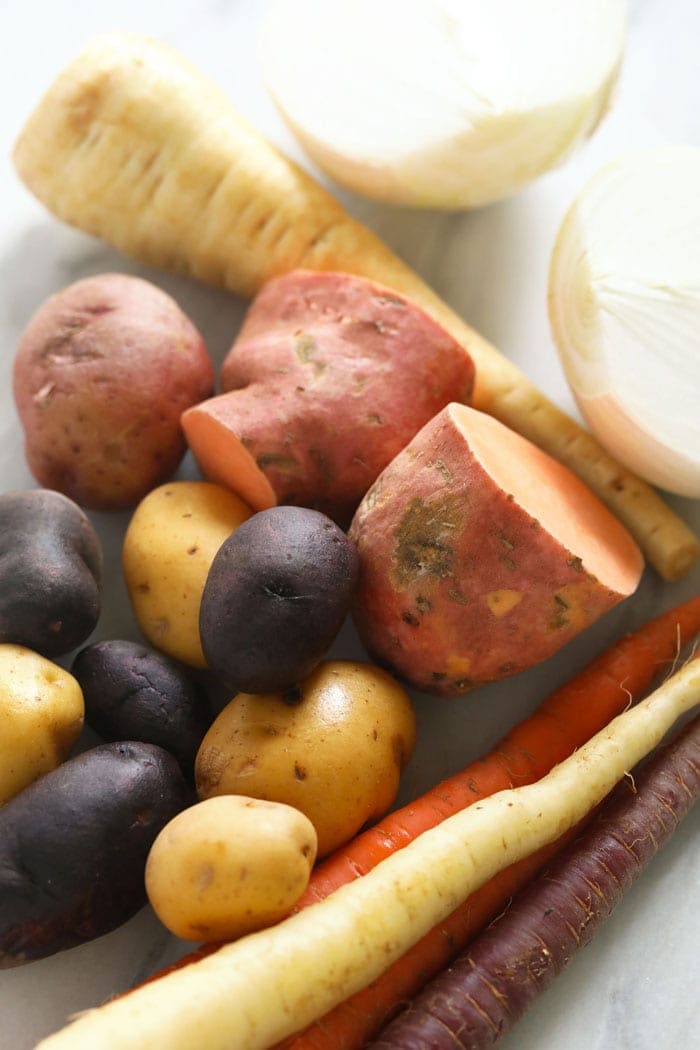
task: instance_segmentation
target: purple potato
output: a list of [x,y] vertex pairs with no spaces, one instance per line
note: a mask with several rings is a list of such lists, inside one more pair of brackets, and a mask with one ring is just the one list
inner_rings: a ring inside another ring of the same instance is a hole
[[73,661],[72,672],[83,690],[87,723],[106,741],[137,740],[158,745],[175,756],[186,773],[191,776],[197,750],[212,720],[204,690],[188,676],[181,665],[165,655],[136,642],[121,640],[96,642],[82,650]]
[[96,626],[101,609],[102,555],[100,542],[92,525],[82,510],[68,497],[50,489],[31,489],[0,494],[0,642],[23,645],[49,657],[61,656],[84,642]]
[[207,664],[232,690],[254,693],[278,692],[292,687],[311,673],[331,646],[346,617],[357,580],[358,562],[355,546],[335,523],[318,511],[290,506],[280,506],[259,512],[240,525],[218,550],[206,580],[200,608],[200,638]]
[[147,855],[158,833],[176,814],[194,801],[176,760],[161,748],[145,743],[123,742],[100,745],[75,757],[31,784],[0,809],[0,968],[42,958],[83,943],[111,931],[132,917],[146,902],[144,874]]

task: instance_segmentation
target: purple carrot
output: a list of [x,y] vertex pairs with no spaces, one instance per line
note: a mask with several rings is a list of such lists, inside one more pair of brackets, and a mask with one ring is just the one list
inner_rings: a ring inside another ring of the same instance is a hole
[[700,715],[671,742],[615,788],[589,826],[537,879],[521,892],[507,912],[472,943],[451,967],[438,977],[370,1044],[372,1050],[476,1050],[493,1046],[569,963],[576,951],[589,942],[629,888],[690,809],[700,793]]

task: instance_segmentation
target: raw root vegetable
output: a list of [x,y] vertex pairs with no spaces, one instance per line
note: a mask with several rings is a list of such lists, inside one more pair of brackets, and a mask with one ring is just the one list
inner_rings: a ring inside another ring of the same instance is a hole
[[371,1044],[373,1050],[482,1050],[495,1044],[590,940],[697,800],[700,790],[700,717],[696,718],[680,735],[630,778],[620,783],[582,836],[559,855],[552,865],[520,894],[509,909],[444,973]]
[[365,492],[387,464],[435,414],[452,401],[470,402],[475,368],[464,348],[426,313],[388,289],[347,274],[296,271],[267,283],[252,305],[238,337],[222,366],[222,394],[187,410],[181,420],[189,444],[205,476],[232,489],[257,511],[278,503],[291,503],[318,509],[346,527]]
[[41,485],[61,491],[82,506],[106,512],[134,507],[149,491],[172,476],[186,452],[186,445],[180,424],[181,412],[213,394],[214,370],[201,334],[173,299],[152,283],[137,277],[114,273],[84,278],[50,297],[36,312],[20,339],[13,366],[13,394],[25,437],[25,453],[28,466]]
[[297,166],[282,156],[237,114],[223,93],[175,52],[155,41],[134,35],[112,34],[94,41],[58,77],[25,126],[13,154],[18,172],[30,189],[59,217],[150,263],[171,268],[249,296],[256,293],[268,279],[296,268],[345,271],[385,284],[427,310],[472,355],[477,371],[474,404],[533,441],[580,475],[629,528],[652,563],[666,579],[677,579],[691,567],[700,549],[697,538],[652,489],[617,464],[591,436],[541,394],[521,372],[451,310],[440,298],[372,233],[347,215],[338,202]]
[[249,507],[229,490],[208,481],[182,481],[169,483],[151,491],[140,503],[131,518],[124,537],[122,555],[124,576],[135,617],[142,632],[155,648],[192,667],[204,668],[206,663],[200,640],[199,623],[201,599],[212,563],[221,545],[252,513]]
[[256,513],[223,540],[212,560],[201,595],[198,628],[206,663],[218,680],[233,694],[239,692],[255,694],[285,692],[298,686],[312,673],[332,645],[347,618],[358,572],[357,552],[345,533],[324,514],[304,507],[281,506]]
[[397,204],[453,209],[482,205],[511,194],[559,162],[594,131],[608,107],[619,69],[625,40],[626,8],[625,0],[588,0],[580,5],[551,0],[411,0],[334,0],[280,0],[271,7],[264,28],[261,51],[265,80],[285,119],[313,161],[337,182],[353,191]]
[[636,588],[643,569],[642,555],[625,529],[570,471],[490,416],[453,403],[431,420],[381,474],[359,506],[348,535],[358,546],[360,574],[353,615],[364,644],[375,657],[421,690],[445,696],[457,696],[478,684],[506,677],[544,660]]
[[700,381],[700,148],[688,146],[666,146],[630,153],[603,168],[580,192],[561,226],[551,261],[549,281],[549,306],[552,331],[569,382],[583,416],[606,449],[628,467],[653,484],[688,497],[700,497],[700,416],[697,405]]
[[371,873],[341,888],[325,900],[264,931],[246,937],[199,962],[146,985],[131,994],[80,1016],[74,1023],[39,1044],[45,1050],[94,1050],[136,1050],[165,1045],[171,1050],[220,1050],[234,1044],[238,1050],[262,1049],[312,1021],[375,978],[477,888],[502,869],[559,837],[604,798],[618,780],[658,743],[677,719],[700,702],[700,660],[693,660],[644,701],[621,716],[538,783],[499,793],[449,818],[377,866]]
[[[367,873],[386,857],[450,815],[499,790],[527,784],[546,774],[647,690],[655,676],[669,665],[700,628],[700,596],[663,613],[603,652],[570,681],[560,687],[484,756],[363,832],[314,869],[308,890],[297,905],[301,908],[320,901],[341,886]],[[289,1040],[289,1047],[299,1050],[359,1050],[393,1014],[401,1002],[419,991],[423,983],[451,961],[455,954],[501,910],[509,898],[543,864],[543,857],[533,855],[497,874],[370,985],[334,1009],[310,1029]],[[209,955],[215,949],[209,945],[191,952],[151,980]]]
[[412,996],[417,995],[428,981],[450,963],[459,950],[502,911],[512,897],[535,876],[566,842],[576,834],[576,829],[572,829],[562,837],[499,872],[473,893],[445,919],[426,934],[410,949],[366,987],[361,989],[302,1031],[276,1044],[274,1050],[361,1050]]

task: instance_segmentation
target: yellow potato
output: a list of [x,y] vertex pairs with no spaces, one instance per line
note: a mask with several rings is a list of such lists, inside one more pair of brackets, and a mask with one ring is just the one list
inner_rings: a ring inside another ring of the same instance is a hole
[[200,941],[229,940],[273,924],[288,914],[306,888],[316,854],[317,842],[313,825],[303,814],[289,806],[242,796],[226,795],[204,801],[183,811],[168,823],[155,840],[148,858],[145,877],[148,895],[155,912],[170,931],[182,938]]
[[222,710],[202,741],[194,769],[199,798],[228,794],[244,794],[294,805],[311,820],[318,834],[318,856],[323,856],[351,838],[366,822],[376,820],[390,808],[398,792],[400,773],[415,745],[415,716],[409,697],[391,676],[373,665],[348,661],[323,662],[294,694],[239,695]]
[[11,644],[0,644],[0,806],[39,777],[55,768],[66,758],[82,729],[84,717],[84,704],[82,690],[74,677],[62,668],[28,648]]
[[144,634],[155,647],[191,666],[201,668],[206,666],[199,635],[199,611],[203,589],[212,561],[222,543],[253,512],[237,496],[216,484],[196,481],[178,481],[156,488],[140,502],[131,520],[124,539],[123,565],[126,582],[136,619]]

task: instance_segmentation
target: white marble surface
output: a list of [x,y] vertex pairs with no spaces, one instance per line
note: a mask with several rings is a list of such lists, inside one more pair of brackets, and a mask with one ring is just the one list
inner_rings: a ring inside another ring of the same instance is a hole
[[[173,294],[201,328],[217,361],[222,359],[245,308],[232,297],[138,265],[101,244],[56,222],[25,192],[14,175],[9,158],[11,144],[27,114],[53,76],[91,34],[113,27],[148,32],[175,44],[226,88],[236,105],[286,151],[297,152],[260,83],[255,56],[256,29],[265,4],[247,0],[72,0],[70,5],[48,0],[5,0],[0,6],[2,118],[0,122],[0,333],[0,480],[4,489],[32,484],[22,459],[21,438],[9,391],[11,362],[18,335],[43,297],[81,276],[113,269],[144,274]],[[566,165],[511,201],[468,215],[404,212],[345,197],[348,205],[433,283],[449,302],[507,353],[564,408],[574,411],[549,337],[545,307],[546,268],[553,237],[569,200],[595,167],[628,146],[677,141],[700,143],[700,7],[695,0],[640,0],[633,2],[628,54],[615,106],[594,140]],[[649,869],[605,928],[501,1045],[508,1050],[666,1050],[700,1044],[699,982],[700,812],[695,812]],[[700,589],[700,569],[677,585],[665,585],[648,571],[638,594],[544,666],[454,703],[417,698],[421,744],[406,774],[401,798],[407,799],[478,754],[615,635]],[[27,1050],[70,1015],[127,986],[181,951],[146,909],[123,928],[91,944],[20,969],[0,973],[0,1049]],[[136,637],[119,572],[119,539],[126,519],[122,516],[94,516],[103,537],[110,568],[105,611],[97,633],[102,637]],[[679,512],[700,529],[699,502],[673,499]],[[348,628],[335,647],[338,654],[350,655],[356,646]]]

